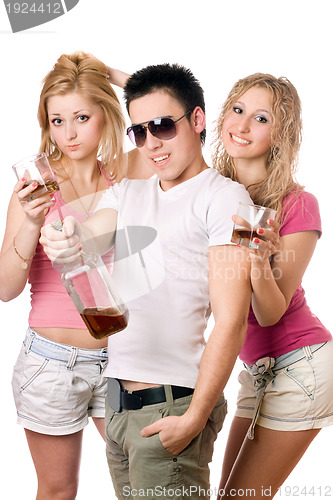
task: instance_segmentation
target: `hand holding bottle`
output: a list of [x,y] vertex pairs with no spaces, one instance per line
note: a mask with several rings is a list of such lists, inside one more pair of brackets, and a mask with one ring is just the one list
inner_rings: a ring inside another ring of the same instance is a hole
[[81,257],[82,244],[81,243],[81,236],[82,232],[81,225],[73,216],[67,216],[63,221],[61,230],[55,228],[54,224],[47,225],[42,228],[41,233],[40,242],[43,247],[46,254],[53,263],[60,264],[66,264],[74,262]]

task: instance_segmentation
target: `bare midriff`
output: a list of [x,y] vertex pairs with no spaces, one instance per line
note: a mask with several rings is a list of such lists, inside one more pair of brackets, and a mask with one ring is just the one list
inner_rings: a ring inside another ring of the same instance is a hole
[[106,338],[99,340],[93,338],[87,329],[54,328],[49,328],[33,327],[32,325],[32,329],[41,335],[53,341],[64,344],[84,349],[100,349],[107,346],[109,340]]

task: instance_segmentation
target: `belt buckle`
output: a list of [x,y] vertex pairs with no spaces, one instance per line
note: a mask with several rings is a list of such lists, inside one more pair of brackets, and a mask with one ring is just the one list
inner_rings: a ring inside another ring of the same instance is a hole
[[118,413],[122,411],[122,388],[120,383],[118,379],[112,378],[108,378],[108,403],[111,408],[116,412]]

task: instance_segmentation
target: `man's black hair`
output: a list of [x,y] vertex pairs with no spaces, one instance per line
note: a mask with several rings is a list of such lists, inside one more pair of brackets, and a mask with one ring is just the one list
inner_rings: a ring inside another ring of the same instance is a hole
[[[189,111],[192,112],[198,105],[205,112],[204,92],[199,82],[190,70],[178,64],[167,64],[150,65],[134,73],[129,79],[124,89],[124,95],[127,111],[129,111],[130,103],[134,100],[156,91],[161,90],[167,92],[183,106],[185,112]],[[206,135],[206,128],[200,134],[202,146],[204,144]],[[190,122],[190,114],[186,116]]]

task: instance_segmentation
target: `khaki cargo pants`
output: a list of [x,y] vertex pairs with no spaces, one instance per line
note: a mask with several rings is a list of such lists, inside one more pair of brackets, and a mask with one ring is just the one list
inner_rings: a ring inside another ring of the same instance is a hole
[[173,400],[170,386],[165,386],[166,402],[145,406],[137,410],[122,410],[119,414],[113,410],[106,403],[106,430],[107,456],[110,472],[118,499],[122,500],[140,498],[154,499],[158,498],[179,499],[187,498],[198,499],[209,499],[209,464],[212,458],[214,442],[222,426],[227,410],[227,405],[222,394],[212,412],[205,428],[178,456],[174,456],[163,447],[158,434],[148,437],[142,437],[140,433],[142,428],[163,417],[171,415],[179,416],[185,413],[191,401],[192,395]]

